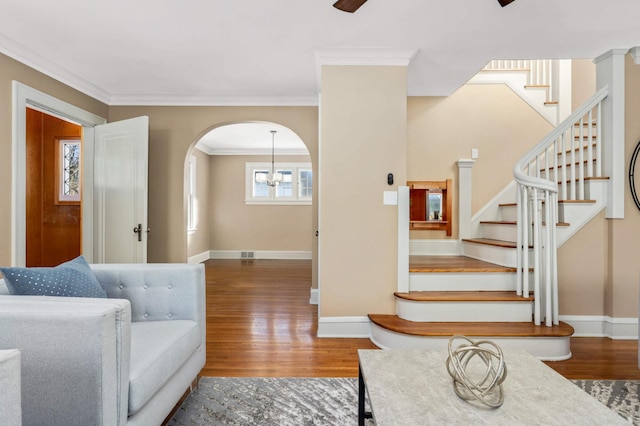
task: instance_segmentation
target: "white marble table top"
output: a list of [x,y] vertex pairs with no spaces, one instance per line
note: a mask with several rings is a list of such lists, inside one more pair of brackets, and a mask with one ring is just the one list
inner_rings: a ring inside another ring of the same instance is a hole
[[503,425],[619,425],[629,424],[616,413],[525,351],[503,350],[508,371],[503,387],[505,397],[503,405],[495,410],[471,404],[459,398],[454,392],[451,378],[446,369],[447,351],[411,350],[359,350],[360,368],[364,379],[376,426],[447,425],[476,425],[480,424]]

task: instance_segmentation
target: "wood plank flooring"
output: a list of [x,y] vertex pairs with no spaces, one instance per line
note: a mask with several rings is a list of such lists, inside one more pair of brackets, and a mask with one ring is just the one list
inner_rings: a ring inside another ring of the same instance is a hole
[[[358,377],[357,348],[370,349],[377,348],[367,339],[317,338],[317,306],[309,304],[311,280],[311,262],[303,260],[210,260],[205,263],[207,282],[207,362],[202,372],[204,376],[241,377]],[[616,341],[605,338],[572,338],[571,345],[573,358],[566,361],[546,363],[567,378],[586,379],[629,379],[640,380],[640,371],[637,364],[637,341]]]

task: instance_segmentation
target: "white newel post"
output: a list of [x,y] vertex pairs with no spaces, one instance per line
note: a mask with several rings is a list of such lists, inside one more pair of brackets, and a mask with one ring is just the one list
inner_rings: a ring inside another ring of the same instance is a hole
[[410,214],[410,194],[408,186],[398,186],[398,246],[397,251],[398,255],[397,264],[398,269],[397,274],[397,292],[409,292],[409,244],[410,234],[409,230]]
[[603,164],[603,175],[609,177],[608,184],[608,190],[607,205],[605,213],[608,219],[617,219],[624,218],[625,157],[625,74],[625,56],[629,50],[626,49],[613,49],[595,59],[596,69],[596,85],[598,90],[608,85],[609,94],[602,104],[602,116]]
[[474,160],[466,159],[461,159],[457,161],[458,169],[458,239],[471,238],[472,200],[472,168],[475,162]]

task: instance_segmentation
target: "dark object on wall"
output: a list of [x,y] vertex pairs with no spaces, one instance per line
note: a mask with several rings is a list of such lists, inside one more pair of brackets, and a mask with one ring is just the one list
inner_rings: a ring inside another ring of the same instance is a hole
[[498,0],[498,1],[502,7],[504,7],[508,5],[514,1],[515,0]]
[[629,182],[631,195],[637,208],[640,210],[640,201],[637,194],[635,184],[635,179],[634,179],[636,163],[638,155],[640,152],[640,143],[639,141],[635,148],[631,157],[630,165],[629,170]]
[[392,173],[389,173],[387,176],[387,181],[388,185],[393,185],[394,181],[394,177]]
[[364,4],[368,0],[338,0],[333,6],[336,8],[345,12],[353,13]]

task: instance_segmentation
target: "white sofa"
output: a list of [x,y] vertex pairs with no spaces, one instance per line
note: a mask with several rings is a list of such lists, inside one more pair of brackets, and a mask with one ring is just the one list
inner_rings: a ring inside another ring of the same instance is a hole
[[158,425],[162,423],[198,375],[205,363],[205,282],[203,265],[169,264],[139,264],[117,265],[90,265],[94,273],[107,294],[108,299],[40,296],[12,296],[0,282],[0,349],[17,349],[21,352],[22,370],[22,421],[24,425]]

